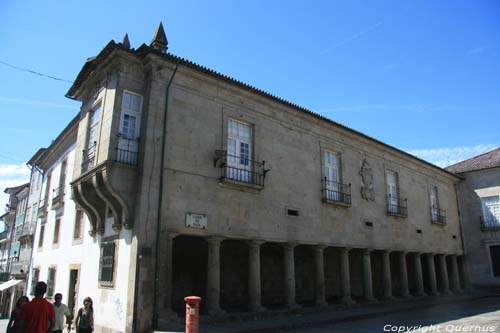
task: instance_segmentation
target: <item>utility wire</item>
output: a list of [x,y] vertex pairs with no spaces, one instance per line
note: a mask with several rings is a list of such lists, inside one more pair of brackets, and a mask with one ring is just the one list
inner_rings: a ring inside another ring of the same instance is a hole
[[18,70],[27,72],[40,76],[49,78],[54,80],[66,82],[71,83],[75,83],[72,81],[63,79],[49,75],[45,74],[32,70],[16,66],[0,60],[0,63],[4,65],[12,68]]

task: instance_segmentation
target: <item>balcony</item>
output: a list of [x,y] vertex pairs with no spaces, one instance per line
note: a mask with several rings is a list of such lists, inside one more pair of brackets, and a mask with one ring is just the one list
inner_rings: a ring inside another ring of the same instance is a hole
[[126,138],[122,135],[119,135],[119,141],[118,145],[115,149],[116,152],[115,157],[115,162],[132,166],[136,166],[138,162],[138,153],[139,139],[130,139]]
[[480,227],[482,231],[495,231],[500,230],[500,222],[498,219],[494,219],[486,220],[481,216],[480,217]]
[[387,214],[393,216],[402,217],[406,217],[408,216],[407,207],[407,199],[401,200],[403,199],[393,198],[390,194],[387,198]]
[[216,150],[214,158],[214,166],[217,166],[221,168],[221,172],[220,183],[229,183],[237,185],[243,185],[252,187],[256,189],[260,189],[264,188],[264,183],[267,172],[271,170],[265,168],[265,161],[260,162],[239,156],[231,155],[227,154],[227,152],[223,150]]
[[41,198],[38,205],[38,209],[37,216],[38,218],[42,218],[47,215],[47,198]]
[[432,207],[431,212],[431,222],[435,224],[444,225],[446,225],[447,222],[446,217],[446,213],[445,211],[438,208]]
[[13,260],[11,264],[10,274],[14,276],[21,277],[21,278],[25,276],[27,274],[28,270],[28,265],[29,263],[25,261],[20,261],[18,257],[17,260]]
[[62,183],[58,188],[54,188],[53,190],[52,199],[52,203],[51,207],[53,210],[56,209],[60,208],[64,204],[63,200],[64,196],[64,186]]
[[33,222],[27,222],[29,223],[25,223],[22,229],[21,235],[20,237],[22,238],[27,237],[31,237],[34,235],[35,229],[36,224]]
[[351,201],[351,184],[345,184],[337,182],[327,180],[326,176],[322,181],[323,202],[337,204],[344,206],[350,206],[352,202]]
[[95,142],[88,147],[88,148],[82,151],[83,154],[81,167],[82,171],[81,172],[83,173],[88,171],[94,167],[95,166],[96,152],[97,142],[93,141]]

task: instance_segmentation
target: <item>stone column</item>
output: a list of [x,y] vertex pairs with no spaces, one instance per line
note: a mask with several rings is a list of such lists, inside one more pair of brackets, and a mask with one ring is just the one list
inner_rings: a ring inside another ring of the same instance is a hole
[[207,276],[207,285],[206,289],[207,303],[207,307],[208,313],[212,316],[216,316],[223,315],[224,311],[220,307],[220,245],[223,240],[223,237],[207,237],[208,247]]
[[410,296],[408,283],[408,279],[407,266],[406,257],[407,253],[405,252],[400,252],[399,255],[399,264],[400,272],[401,290],[400,292],[402,297],[408,297]]
[[373,296],[373,283],[372,278],[371,255],[371,250],[369,249],[364,249],[363,252],[363,277],[364,295],[365,299],[369,301],[374,301],[375,299]]
[[164,264],[161,271],[160,281],[164,281],[164,294],[160,293],[160,317],[166,317],[173,318],[177,317],[176,313],[172,309],[173,280],[173,246],[174,238],[179,234],[171,232],[168,232],[165,241],[165,249],[166,251]]
[[435,268],[434,259],[434,254],[428,254],[427,258],[428,258],[427,262],[428,266],[429,282],[429,290],[430,288],[429,294],[434,296],[438,294],[437,289],[437,285]]
[[261,269],[260,260],[260,246],[265,242],[257,240],[252,240],[247,243],[249,246],[249,279],[248,283],[249,289],[249,306],[251,311],[256,312],[261,312],[265,311],[261,304],[261,278],[260,273]]
[[352,300],[351,295],[350,275],[349,262],[349,254],[350,248],[340,248],[340,264],[341,286],[341,291],[342,303],[347,304],[345,305],[350,305],[354,303]]
[[383,293],[384,299],[393,299],[392,292],[391,270],[390,263],[390,251],[386,250],[384,250],[382,254],[382,260],[383,282]]
[[457,256],[455,255],[450,255],[452,265],[451,278],[452,285],[451,286],[453,292],[457,293],[461,293],[462,291],[460,285],[459,271],[458,269]]
[[425,294],[424,289],[424,285],[422,269],[421,258],[421,253],[415,253],[414,258],[415,279],[416,283],[416,296],[424,296]]
[[447,268],[446,261],[446,257],[444,254],[438,256],[439,263],[441,272],[441,280],[443,288],[443,289],[442,293],[448,295],[452,294],[451,293],[449,286],[449,281]]
[[316,279],[315,294],[316,292],[316,304],[319,306],[327,306],[328,304],[326,301],[325,283],[324,262],[324,250],[326,246],[319,245],[314,248],[315,257]]
[[471,287],[470,286],[470,281],[468,272],[467,268],[467,264],[465,255],[461,255],[460,258],[461,262],[460,269],[460,273],[462,277],[463,282],[463,286],[462,287],[465,292],[470,291]]
[[287,306],[291,309],[296,309],[300,306],[296,303],[295,282],[295,272],[294,253],[294,249],[296,244],[291,243],[287,243],[283,245],[284,252],[284,256],[285,288],[285,294],[286,302]]

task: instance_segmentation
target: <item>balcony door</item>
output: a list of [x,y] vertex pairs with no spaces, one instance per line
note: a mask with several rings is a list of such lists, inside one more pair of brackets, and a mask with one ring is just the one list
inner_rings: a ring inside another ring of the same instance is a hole
[[250,125],[248,124],[231,119],[229,119],[228,126],[227,157],[227,161],[226,176],[227,178],[243,182],[252,182],[252,134]]
[[139,147],[140,125],[141,121],[142,103],[142,96],[125,91],[124,91],[123,95],[119,134],[116,160],[120,162],[130,164],[136,164],[137,162]]
[[388,169],[386,173],[387,183],[387,191],[388,195],[389,211],[393,213],[397,213],[398,211],[399,200],[398,181],[398,177],[396,172],[389,170]]
[[496,226],[500,225],[500,196],[493,196],[481,198],[483,212],[484,222],[489,225]]
[[439,204],[438,200],[437,187],[433,186],[431,189],[430,194],[431,208],[432,220],[434,221],[438,219],[439,211]]
[[334,201],[341,201],[340,176],[340,155],[329,151],[325,151],[324,158],[324,175],[326,179],[326,199]]

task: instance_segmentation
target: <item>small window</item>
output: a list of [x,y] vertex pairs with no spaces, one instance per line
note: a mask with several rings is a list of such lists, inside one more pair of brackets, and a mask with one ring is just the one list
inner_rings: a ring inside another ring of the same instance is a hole
[[100,256],[99,281],[102,286],[113,286],[114,271],[115,249],[115,245],[114,241],[104,241],[101,243]]
[[287,209],[287,215],[290,216],[298,217],[299,215],[299,210],[293,209]]
[[38,242],[38,246],[40,249],[43,245],[44,235],[45,229],[45,225],[41,225],[40,229],[40,233]]
[[39,279],[39,275],[40,271],[38,268],[34,268],[32,271],[31,282],[30,294],[34,296],[36,284],[38,283]]
[[76,212],[76,215],[74,227],[73,239],[76,240],[81,239],[83,235],[84,218],[84,213],[80,210]]
[[56,219],[54,227],[54,231],[53,244],[58,244],[59,242],[60,225],[61,221],[60,219]]
[[56,269],[55,267],[52,267],[48,269],[47,284],[47,291],[46,295],[48,298],[52,298],[54,294],[55,289]]

